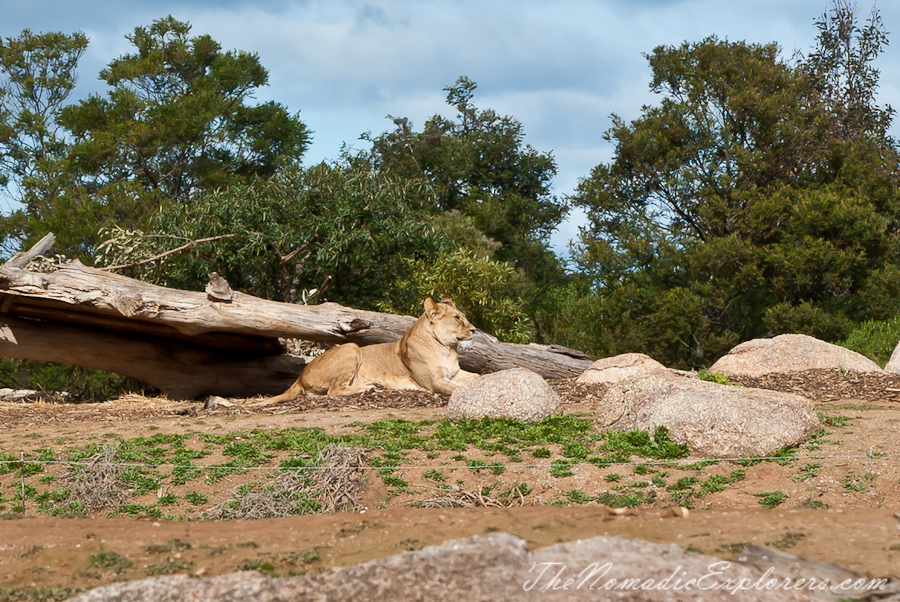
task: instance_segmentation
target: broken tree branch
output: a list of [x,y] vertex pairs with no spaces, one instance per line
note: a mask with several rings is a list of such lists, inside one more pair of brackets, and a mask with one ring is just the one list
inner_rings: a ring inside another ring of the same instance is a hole
[[139,266],[156,261],[165,257],[179,252],[199,243],[208,242],[221,239],[230,238],[238,235],[234,233],[221,235],[191,241],[174,249],[162,253],[153,257],[132,263],[97,268],[102,271],[109,271]]

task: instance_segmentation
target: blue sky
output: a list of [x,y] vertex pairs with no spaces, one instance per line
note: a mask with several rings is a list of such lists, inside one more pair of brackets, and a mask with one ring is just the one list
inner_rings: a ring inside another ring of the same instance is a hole
[[[475,104],[521,120],[528,144],[539,150],[552,152],[560,168],[553,192],[568,195],[593,166],[611,159],[613,147],[602,139],[613,112],[628,120],[638,116],[642,105],[658,102],[648,89],[649,71],[643,55],[658,45],[697,41],[713,34],[724,40],[780,44],[785,55],[809,51],[816,33],[814,22],[830,5],[824,0],[393,0],[378,2],[347,0],[78,0],[0,0],[0,37],[14,37],[27,27],[35,32],[84,31],[91,43],[79,67],[78,97],[106,89],[96,76],[110,60],[133,50],[125,35],[168,14],[192,24],[194,35],[209,34],[225,48],[256,52],[270,74],[269,85],[256,95],[260,101],[274,100],[297,112],[314,133],[306,164],[337,157],[343,142],[361,148],[360,135],[365,132],[381,133],[393,126],[386,116],[408,117],[418,130],[432,114],[452,115],[442,89],[464,74],[478,83]],[[895,39],[877,65],[882,71],[880,102],[900,108],[900,39]],[[562,252],[584,218],[575,212],[553,238],[554,247]],[[888,32],[900,31],[900,2],[883,2],[878,6]],[[867,17],[873,4],[858,0],[860,16]]]

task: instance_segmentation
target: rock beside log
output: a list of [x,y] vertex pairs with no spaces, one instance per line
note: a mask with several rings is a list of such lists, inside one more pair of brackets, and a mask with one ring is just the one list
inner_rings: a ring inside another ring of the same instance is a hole
[[596,361],[577,378],[576,382],[580,384],[607,384],[621,382],[630,378],[641,376],[665,376],[670,372],[665,366],[647,355],[640,353],[626,353]]

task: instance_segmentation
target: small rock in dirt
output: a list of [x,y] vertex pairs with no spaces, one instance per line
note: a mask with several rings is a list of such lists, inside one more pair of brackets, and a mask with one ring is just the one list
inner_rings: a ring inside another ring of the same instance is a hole
[[562,412],[562,404],[558,395],[540,375],[523,368],[515,368],[481,376],[467,382],[452,392],[447,409],[447,415],[450,420],[456,422],[462,419],[479,419],[484,417],[499,418],[510,418],[531,423],[536,422],[548,416]]
[[[203,579],[180,576],[160,577],[103,586],[70,599],[74,602],[155,602],[162,600],[234,602],[338,600],[410,602],[414,600],[483,602],[530,601],[553,602],[607,599],[601,594],[619,584],[632,582],[632,586],[615,588],[615,600],[637,602],[672,600],[714,602],[735,600],[724,582],[753,584],[763,579],[763,571],[701,554],[691,553],[676,545],[664,545],[620,537],[601,536],[529,551],[525,541],[503,532],[457,540],[348,567],[338,567],[324,573],[277,579],[247,571]],[[740,593],[741,601],[813,601],[804,592],[750,587]],[[704,578],[709,587],[715,579],[723,588],[676,587],[673,574],[683,583]],[[718,567],[719,574],[709,572],[712,565]]]
[[882,372],[881,368],[873,361],[854,351],[801,334],[785,334],[769,339],[756,339],[739,344],[710,367],[710,372],[722,372],[729,376],[740,376],[757,377],[772,373],[790,373],[808,370],[834,369],[844,372]]
[[671,441],[688,445],[694,454],[720,458],[770,455],[786,447],[798,445],[821,427],[811,401],[798,395],[746,387],[727,385],[693,379],[648,377],[632,379],[608,388],[597,408],[597,423],[600,428],[621,431],[638,429],[653,435],[658,427],[667,427]]
[[69,392],[51,392],[23,389],[19,390],[8,388],[0,388],[0,401],[11,402],[15,403],[34,400],[57,401],[66,401],[69,395]]
[[234,406],[235,404],[221,397],[213,395],[208,398],[204,404],[203,409],[205,410],[219,408],[229,408]]
[[596,361],[577,378],[576,382],[582,384],[594,384],[617,383],[638,376],[663,376],[668,374],[668,369],[662,364],[642,353],[626,353]]

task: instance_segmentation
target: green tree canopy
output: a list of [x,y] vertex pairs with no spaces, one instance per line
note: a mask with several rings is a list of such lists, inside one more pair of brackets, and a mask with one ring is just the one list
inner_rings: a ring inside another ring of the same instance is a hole
[[298,161],[309,142],[305,126],[282,106],[272,102],[252,106],[247,104],[256,89],[266,84],[268,75],[255,54],[239,51],[224,51],[209,35],[189,37],[190,25],[169,17],[155,21],[150,27],[139,27],[127,37],[137,50],[113,61],[99,74],[111,88],[106,99],[96,95],[63,111],[63,120],[75,137],[73,152],[77,165],[98,182],[139,182],[144,189],[160,193],[168,201],[187,201],[198,192],[213,190],[241,178],[273,176],[280,168]]
[[0,39],[0,186],[6,187],[6,196],[13,204],[21,204],[25,208],[9,216],[0,218],[0,250],[8,255],[17,251],[20,240],[28,234],[26,214],[39,221],[51,219],[51,211],[65,183],[65,160],[68,149],[68,135],[58,120],[58,115],[77,81],[75,69],[88,44],[86,37],[80,33],[69,35],[58,33],[35,34],[25,29],[17,38]]
[[[25,245],[50,230],[56,231],[59,250],[88,259],[98,241],[99,226],[117,224],[125,228],[143,228],[157,211],[169,205],[193,202],[199,195],[240,182],[269,177],[298,163],[309,142],[309,133],[298,117],[276,102],[252,104],[253,93],[267,82],[267,73],[254,53],[224,50],[208,35],[190,37],[190,25],[168,17],[154,21],[149,27],[138,27],[127,37],[136,50],[112,61],[99,75],[111,88],[105,96],[95,95],[74,104],[62,105],[73,85],[75,65],[87,42],[81,33],[71,37],[60,34],[38,38],[42,52],[22,50],[10,41],[3,50],[5,72],[16,74],[7,64],[24,73],[23,82],[36,82],[46,99],[38,110],[27,107],[31,113],[39,113],[43,121],[4,118],[3,140],[26,141],[51,123],[63,129],[42,135],[52,142],[52,168],[26,155],[22,160],[43,176],[51,174],[52,190],[39,178],[18,177],[26,207],[6,221],[5,238],[25,239]],[[9,76],[0,99],[14,99],[29,91],[27,85]],[[59,75],[35,80],[29,73]],[[30,42],[35,37],[25,32],[20,40]],[[7,141],[4,156],[11,157]]]
[[[779,58],[778,46],[727,42],[711,37],[697,43],[658,47],[647,57],[653,73],[651,88],[663,98],[630,124],[615,116],[606,137],[616,145],[613,162],[597,166],[579,185],[572,200],[587,211],[591,223],[583,231],[578,256],[580,269],[592,278],[596,293],[596,314],[604,323],[597,350],[602,353],[640,350],[677,365],[703,366],[741,340],[785,332],[802,332],[833,340],[845,336],[857,321],[896,313],[900,271],[896,225],[900,198],[896,189],[897,152],[884,127],[891,112],[873,105],[877,78],[870,41],[883,39],[878,19],[861,29],[851,27],[843,45],[835,45],[829,33],[845,15],[840,4],[820,23],[819,43],[811,57],[792,65]],[[843,64],[853,69],[849,81],[866,89],[865,104],[861,94],[843,95],[835,86],[835,61],[848,46],[862,59]]]
[[[458,111],[455,120],[436,115],[428,120],[421,132],[415,132],[406,118],[395,119],[396,129],[372,139],[375,169],[407,178],[425,176],[433,188],[436,203],[433,212],[453,211],[482,235],[498,243],[492,254],[493,259],[508,263],[542,284],[562,277],[562,270],[558,260],[549,249],[549,237],[568,212],[566,202],[551,195],[551,185],[557,169],[551,153],[543,153],[524,143],[523,124],[511,117],[498,115],[495,111],[478,109],[473,102],[476,83],[461,76],[454,85],[446,88],[448,104]],[[483,248],[476,235],[464,244]]]
[[[447,247],[447,240],[436,236],[419,209],[424,182],[377,174],[358,163],[344,159],[335,163],[287,170],[270,179],[238,184],[200,196],[190,204],[170,204],[152,219],[146,232],[113,231],[102,247],[103,264],[134,264],[131,274],[143,280],[177,288],[196,289],[206,281],[208,272],[215,271],[227,278],[233,289],[266,298],[292,302],[303,301],[303,292],[339,301],[363,308],[374,309],[389,293],[390,278],[407,273],[403,259],[432,255]],[[162,254],[161,260],[139,263]],[[182,252],[163,255],[182,246]]]

